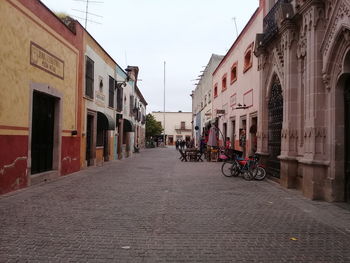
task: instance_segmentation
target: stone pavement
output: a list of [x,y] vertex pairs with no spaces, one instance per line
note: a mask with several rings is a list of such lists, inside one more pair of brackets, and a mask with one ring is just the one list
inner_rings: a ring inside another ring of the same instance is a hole
[[183,163],[178,160],[179,155],[173,148],[145,150],[129,159],[109,163],[101,167],[94,167],[60,179],[0,197],[0,262],[350,262],[350,208],[345,204],[340,205],[306,200],[298,192],[283,189],[277,184],[270,181],[245,181],[241,178],[227,178],[221,175],[219,163]]

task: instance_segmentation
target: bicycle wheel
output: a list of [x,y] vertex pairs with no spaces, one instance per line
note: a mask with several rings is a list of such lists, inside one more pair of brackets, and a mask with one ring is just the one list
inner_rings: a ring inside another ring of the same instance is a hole
[[253,172],[255,181],[256,180],[260,180],[258,181],[264,180],[264,179],[266,176],[266,170],[262,167],[257,167]]
[[235,162],[232,164],[231,171],[232,176],[236,177],[239,176],[240,172],[240,168],[238,164],[236,163],[238,162]]
[[245,170],[243,172],[243,177],[244,179],[249,181],[253,179],[254,177],[254,176],[252,172],[253,171]]
[[223,175],[227,177],[231,177],[232,175],[232,168],[233,164],[230,162],[223,162],[221,169]]

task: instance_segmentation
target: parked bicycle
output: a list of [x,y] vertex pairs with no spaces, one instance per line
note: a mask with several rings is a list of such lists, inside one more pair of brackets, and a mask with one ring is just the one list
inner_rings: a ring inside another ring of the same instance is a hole
[[233,157],[228,157],[222,164],[221,170],[224,176],[229,177],[236,177],[242,175],[245,180],[253,180],[251,179],[259,180],[263,180],[266,176],[266,170],[259,163],[260,157],[256,154],[247,158],[243,158],[241,157],[243,153],[238,151],[234,151]]

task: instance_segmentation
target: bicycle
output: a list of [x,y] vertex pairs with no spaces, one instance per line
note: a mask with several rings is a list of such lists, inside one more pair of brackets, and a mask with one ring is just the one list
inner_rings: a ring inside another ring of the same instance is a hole
[[261,181],[262,180],[266,177],[266,170],[259,163],[260,157],[256,154],[247,158],[242,159],[238,154],[235,154],[233,158],[229,158],[225,160],[221,168],[223,175],[227,177],[236,177],[241,174],[242,174],[244,179],[247,180],[251,180],[253,179]]

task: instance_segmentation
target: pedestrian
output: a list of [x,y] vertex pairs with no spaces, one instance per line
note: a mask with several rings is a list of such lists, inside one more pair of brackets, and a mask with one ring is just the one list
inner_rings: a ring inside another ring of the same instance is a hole
[[231,144],[230,137],[226,137],[225,148],[227,149],[231,149]]
[[186,142],[183,140],[181,142],[181,149],[184,150]]
[[206,146],[205,138],[202,136],[200,140],[200,151],[202,154],[205,150]]
[[179,148],[179,140],[176,140],[175,144],[176,148],[177,151]]

